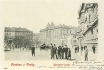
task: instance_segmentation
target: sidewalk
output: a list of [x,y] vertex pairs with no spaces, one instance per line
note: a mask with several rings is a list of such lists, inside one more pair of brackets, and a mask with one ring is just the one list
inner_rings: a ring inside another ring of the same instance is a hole
[[[97,59],[97,53],[93,54],[94,53],[90,52],[88,54],[88,61],[92,61]],[[83,52],[82,56],[81,53],[77,53],[78,56],[77,60],[82,61],[84,61],[85,57]]]

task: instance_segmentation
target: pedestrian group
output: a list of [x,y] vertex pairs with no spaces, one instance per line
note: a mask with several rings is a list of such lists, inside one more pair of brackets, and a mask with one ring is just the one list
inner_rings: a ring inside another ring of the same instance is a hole
[[[62,46],[58,46],[57,48],[55,44],[51,44],[50,49],[51,60],[52,59],[62,59],[71,60],[71,49],[66,46],[68,45]],[[84,59],[86,61],[88,61],[88,51],[89,53],[87,46],[84,46],[84,54],[85,52]],[[35,56],[35,49],[34,45],[32,45],[31,50],[32,56]],[[81,46],[81,51],[83,51],[83,48]],[[93,49],[93,53],[95,53],[95,49]],[[91,47],[94,48],[95,48],[95,46]],[[75,52],[76,54],[76,49]]]
[[65,59],[69,60],[70,59],[71,61],[71,52],[70,48],[67,47],[67,45],[63,46],[58,46],[57,48],[55,44],[51,44],[51,59]]

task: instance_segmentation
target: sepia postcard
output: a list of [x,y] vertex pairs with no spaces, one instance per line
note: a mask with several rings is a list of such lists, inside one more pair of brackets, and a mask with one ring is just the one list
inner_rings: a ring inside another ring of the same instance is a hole
[[104,37],[103,39],[104,34],[103,27],[103,21],[104,19],[102,19],[103,13],[102,11],[103,7],[103,0],[1,0],[0,2],[1,14],[0,18],[1,24],[0,23],[1,29],[1,57],[1,70],[24,70],[47,69],[51,69],[56,70],[54,69],[59,69],[84,70],[104,70],[104,57],[103,53],[104,49],[103,44]]

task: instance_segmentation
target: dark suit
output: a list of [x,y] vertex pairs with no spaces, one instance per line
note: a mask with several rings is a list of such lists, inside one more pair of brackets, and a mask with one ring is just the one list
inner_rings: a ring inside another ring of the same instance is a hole
[[51,48],[51,59],[54,59],[54,49],[52,45]]
[[63,46],[62,51],[62,59],[66,58],[64,56],[65,52],[65,48]]
[[35,47],[33,47],[31,48],[32,56],[34,55],[35,57]]
[[67,59],[68,48],[65,48],[65,59]]

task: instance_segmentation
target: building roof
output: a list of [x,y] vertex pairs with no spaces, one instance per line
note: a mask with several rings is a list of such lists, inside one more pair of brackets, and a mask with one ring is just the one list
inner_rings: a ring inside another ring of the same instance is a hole
[[29,30],[28,29],[19,27],[20,28],[12,27],[5,27],[5,32],[11,32],[22,31],[26,31],[33,32]]
[[91,8],[95,8],[96,5],[98,8],[98,4],[96,3],[82,3],[82,4],[79,10],[79,19],[81,15],[81,14],[85,12],[87,9]]
[[5,27],[5,28],[5,32],[14,32],[15,30],[14,26],[13,28],[7,27]]
[[46,26],[46,28],[40,30],[40,32],[48,30],[59,29],[59,28],[64,29],[70,29],[75,27],[64,25],[65,24],[61,24],[57,26],[56,27],[53,23],[51,24],[47,23],[49,24]]

